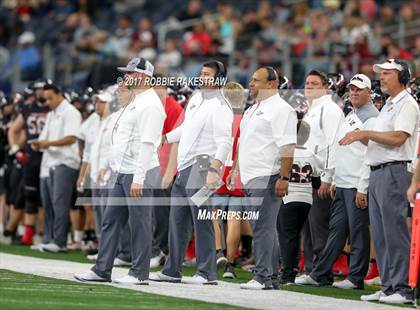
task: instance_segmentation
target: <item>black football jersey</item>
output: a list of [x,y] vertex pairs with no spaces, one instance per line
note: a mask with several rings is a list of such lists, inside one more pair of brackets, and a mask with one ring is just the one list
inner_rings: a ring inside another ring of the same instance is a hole
[[[22,106],[21,113],[24,119],[24,128],[26,136],[26,141],[30,140],[37,139],[41,133],[44,127],[46,121],[46,117],[49,110],[48,106],[40,106],[37,104],[27,104]],[[28,142],[25,145],[25,152],[30,154],[34,152],[32,150]]]

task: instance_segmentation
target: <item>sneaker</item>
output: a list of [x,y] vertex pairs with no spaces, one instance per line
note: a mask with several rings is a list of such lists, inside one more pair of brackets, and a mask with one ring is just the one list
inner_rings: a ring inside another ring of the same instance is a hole
[[0,235],[0,244],[7,245],[11,245],[12,243],[12,238],[13,237],[9,236]]
[[104,278],[101,277],[92,271],[87,272],[89,273],[82,274],[78,274],[74,275],[74,278],[80,281],[85,282],[111,282],[111,280]]
[[140,280],[130,275],[126,275],[126,276],[114,280],[115,283],[125,285],[149,285],[149,282],[146,280]]
[[364,279],[366,281],[379,277],[379,273],[378,269],[377,264],[376,262],[371,262],[369,266],[369,270],[367,274]]
[[384,297],[387,296],[385,293],[380,290],[372,294],[368,295],[363,295],[360,297],[361,301],[379,301],[382,296]]
[[341,289],[358,289],[358,287],[349,280],[347,279],[345,279],[345,280],[337,282],[334,282],[332,285],[333,287]]
[[82,246],[81,242],[77,242],[75,241],[67,245],[67,248],[70,250],[74,251],[78,251],[82,250]]
[[98,246],[96,242],[90,240],[83,243],[82,243],[81,247],[85,254],[88,255],[92,255],[97,253],[98,251]]
[[381,286],[382,284],[381,280],[379,276],[376,277],[369,280],[364,280],[365,284],[372,286]]
[[150,268],[154,268],[158,267],[162,265],[164,261],[165,255],[163,252],[160,252],[159,255],[155,256],[156,257],[151,258],[150,263]]
[[182,283],[188,284],[192,284],[209,285],[216,285],[218,284],[217,280],[209,280],[199,275],[195,275],[192,277],[186,277],[182,278]]
[[395,294],[387,295],[389,296],[384,295],[379,298],[379,302],[383,303],[396,304],[401,304],[412,303],[413,301],[413,300],[401,295],[400,293],[393,293]]
[[288,286],[295,285],[294,279],[281,278],[279,284],[282,285]]
[[320,283],[319,283],[313,279],[308,275],[304,275],[295,279],[295,284],[300,285],[307,285],[320,286]]
[[116,267],[131,267],[132,263],[121,259],[117,257],[114,260],[113,266]]
[[258,290],[265,290],[272,289],[272,287],[268,287],[253,279],[249,281],[249,282],[241,284],[240,287],[241,289]]
[[47,244],[39,243],[41,244],[35,244],[30,246],[30,249],[32,250],[41,251],[42,253],[43,249],[43,246]]
[[96,261],[98,257],[98,254],[95,254],[91,255],[87,255],[86,257],[87,259],[92,261]]
[[61,247],[58,245],[52,242],[51,243],[45,244],[43,244],[41,250],[47,252],[54,253],[67,252],[67,248],[65,247]]
[[217,251],[216,256],[216,260],[217,268],[221,268],[225,266],[228,262],[227,258],[224,256],[222,251]]
[[234,272],[234,267],[231,263],[227,263],[225,266],[223,276],[223,278],[227,278],[234,279],[237,277],[235,271]]
[[164,282],[179,283],[181,282],[181,278],[179,278],[168,276],[160,272],[154,272],[156,273],[151,272],[149,275],[149,280],[160,282]]

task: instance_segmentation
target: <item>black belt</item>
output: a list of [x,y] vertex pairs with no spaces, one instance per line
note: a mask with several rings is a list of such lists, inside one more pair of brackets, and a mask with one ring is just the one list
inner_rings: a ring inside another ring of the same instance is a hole
[[394,161],[392,162],[385,163],[375,166],[370,166],[371,171],[373,171],[384,168],[385,167],[394,165],[403,164],[407,164],[412,162],[410,161]]

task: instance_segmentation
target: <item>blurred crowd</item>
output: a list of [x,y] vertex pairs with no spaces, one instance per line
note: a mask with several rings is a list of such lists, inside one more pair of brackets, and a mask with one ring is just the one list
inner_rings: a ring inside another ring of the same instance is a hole
[[[286,60],[291,66],[293,85],[301,86],[305,75],[311,67],[330,72],[332,62],[337,72],[342,72],[348,78],[355,70],[374,78],[370,64],[373,59],[396,58],[411,62],[415,71],[420,71],[420,37],[417,17],[420,13],[420,2],[416,0],[409,1],[339,0],[285,1],[244,1],[238,4],[231,1],[196,0],[167,2],[158,0],[130,1],[61,0],[57,1],[41,0],[11,0],[0,3],[0,88],[7,93],[12,89],[14,66],[19,67],[22,81],[30,81],[45,75],[46,63],[53,64],[53,76],[60,84],[80,89],[93,84],[98,87],[111,82],[115,77],[110,67],[136,56],[151,60],[161,72],[173,75],[195,76],[199,69],[199,64],[203,57],[213,56],[225,62],[229,59],[231,76],[245,86],[250,72],[258,66],[270,63],[283,68]],[[46,55],[46,43],[51,48]],[[167,31],[160,32],[164,23]]]

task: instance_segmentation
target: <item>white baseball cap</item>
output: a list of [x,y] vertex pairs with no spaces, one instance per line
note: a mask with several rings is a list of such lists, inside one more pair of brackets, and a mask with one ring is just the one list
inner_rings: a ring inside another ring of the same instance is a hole
[[366,75],[362,74],[355,74],[350,80],[349,85],[353,85],[360,89],[368,88],[371,89],[371,81]]
[[150,62],[145,59],[140,57],[136,57],[136,58],[131,59],[125,67],[117,67],[117,70],[121,72],[137,72],[146,74],[148,76],[153,77],[154,67]]
[[103,92],[100,92],[94,96],[94,99],[97,100],[104,102],[111,102],[113,100],[112,96],[109,92],[105,91],[101,91]]
[[380,74],[381,70],[390,70],[395,69],[393,70],[403,71],[404,69],[404,67],[394,59],[388,59],[387,61],[381,64],[375,64],[373,67],[373,71]]

